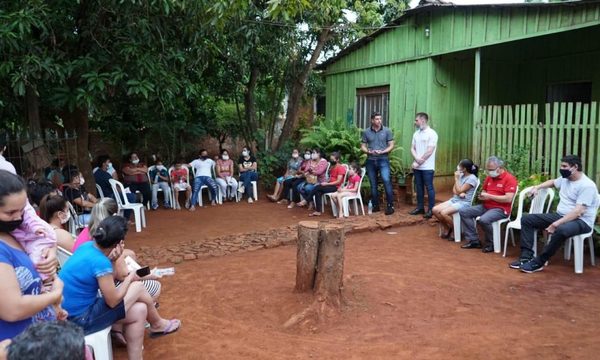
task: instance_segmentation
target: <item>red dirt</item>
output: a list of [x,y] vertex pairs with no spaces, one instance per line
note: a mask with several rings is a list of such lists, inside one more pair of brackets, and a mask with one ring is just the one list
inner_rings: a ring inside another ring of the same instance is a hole
[[[588,253],[583,275],[574,275],[572,262],[565,262],[558,253],[544,272],[528,275],[508,268],[507,264],[518,252],[510,247],[510,257],[505,259],[497,254],[484,254],[476,250],[462,250],[458,245],[437,238],[437,226],[422,225],[389,229],[393,234],[381,231],[348,235],[346,241],[344,295],[346,303],[338,316],[312,329],[296,328],[286,330],[282,326],[290,316],[302,310],[312,302],[312,295],[294,293],[296,246],[287,246],[184,262],[176,266],[176,276],[163,279],[160,313],[164,316],[182,318],[183,326],[177,333],[158,339],[145,338],[145,359],[303,359],[310,358],[333,359],[502,359],[509,358],[586,359],[595,358],[600,349],[597,339],[600,287],[600,270],[590,266]],[[149,227],[140,234],[131,232],[127,240],[128,247],[135,249],[141,246],[167,246],[171,243],[289,225],[308,218],[304,209],[289,210],[262,200],[252,205],[243,203],[200,209],[193,213],[162,210],[148,214]],[[124,349],[115,350],[116,359],[126,359]]]

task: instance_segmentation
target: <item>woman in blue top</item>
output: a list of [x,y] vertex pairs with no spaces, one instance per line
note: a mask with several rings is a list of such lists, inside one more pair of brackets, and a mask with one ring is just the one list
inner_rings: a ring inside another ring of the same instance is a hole
[[470,206],[477,187],[479,182],[477,176],[479,168],[469,159],[464,159],[460,161],[454,174],[455,179],[453,187],[453,197],[449,200],[435,206],[432,210],[433,214],[439,221],[446,231],[442,233],[441,237],[450,240],[454,240],[452,235],[453,229],[453,224],[452,215],[464,207]]
[[[65,264],[59,275],[65,283],[63,307],[70,313],[69,320],[83,327],[85,335],[101,330],[118,322],[124,325],[124,332],[127,343],[128,359],[141,359],[146,320],[150,323],[150,337],[166,335],[177,331],[180,326],[180,320],[164,320],[158,312],[151,297],[135,272],[129,273],[119,287],[115,287],[113,272],[113,262],[122,254],[128,222],[121,216],[111,216],[101,221],[93,236],[95,241],[87,242],[81,245]],[[97,295],[100,289],[102,296]]]
[[51,305],[59,304],[62,296],[63,282],[55,277],[51,290],[42,293],[42,282],[39,274],[34,265],[19,243],[9,234],[21,224],[23,212],[27,203],[26,184],[20,177],[0,169],[0,295],[0,341],[13,338],[24,330],[29,325],[36,322],[55,320],[57,315]]

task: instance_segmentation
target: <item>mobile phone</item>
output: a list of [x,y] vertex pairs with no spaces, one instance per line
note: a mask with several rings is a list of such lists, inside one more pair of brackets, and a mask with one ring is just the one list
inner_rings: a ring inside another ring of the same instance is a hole
[[146,266],[141,268],[137,270],[136,269],[136,273],[138,277],[142,277],[146,276],[150,274],[150,270],[149,266]]

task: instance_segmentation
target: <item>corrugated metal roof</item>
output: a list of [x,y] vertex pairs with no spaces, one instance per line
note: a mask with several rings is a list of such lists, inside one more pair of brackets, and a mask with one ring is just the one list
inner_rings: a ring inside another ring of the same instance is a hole
[[566,7],[578,6],[586,4],[600,3],[600,0],[575,0],[552,3],[515,3],[493,4],[479,4],[461,5],[448,2],[437,2],[429,3],[407,10],[398,18],[392,22],[382,27],[370,34],[359,39],[342,50],[335,56],[316,66],[316,69],[323,70],[346,55],[366,45],[380,35],[388,31],[395,29],[395,26],[399,25],[410,16],[427,11],[436,11],[436,8],[520,8],[551,7],[568,6]]

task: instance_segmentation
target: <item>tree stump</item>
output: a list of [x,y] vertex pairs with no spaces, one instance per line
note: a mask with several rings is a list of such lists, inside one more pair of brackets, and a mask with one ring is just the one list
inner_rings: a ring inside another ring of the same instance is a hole
[[326,315],[339,309],[342,302],[343,273],[345,238],[345,227],[341,224],[320,225],[316,222],[307,221],[298,223],[298,241],[296,287],[297,291],[307,291],[312,289],[316,296],[315,301],[304,310],[291,316],[283,326],[287,328],[300,324],[310,324],[314,322],[322,322]]
[[317,269],[316,279],[314,289],[318,299],[336,307],[341,306],[341,293],[343,282],[344,249],[345,245],[345,230],[343,225],[339,224],[331,224],[323,227],[321,231],[321,240],[319,245]]
[[314,221],[303,221],[298,224],[297,262],[296,285],[296,291],[303,292],[312,290],[314,286],[316,266],[317,266],[317,256],[319,248],[319,235],[320,231],[318,222]]

